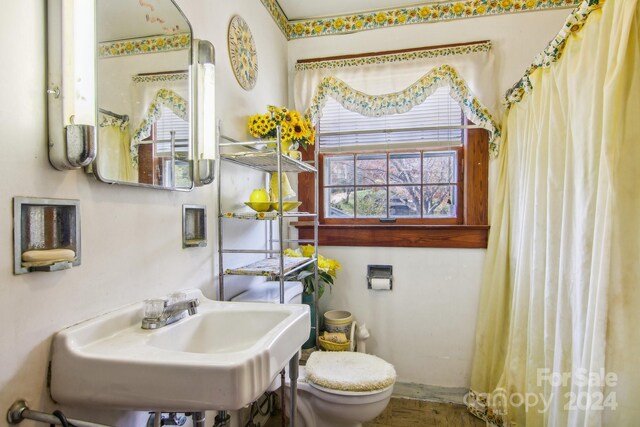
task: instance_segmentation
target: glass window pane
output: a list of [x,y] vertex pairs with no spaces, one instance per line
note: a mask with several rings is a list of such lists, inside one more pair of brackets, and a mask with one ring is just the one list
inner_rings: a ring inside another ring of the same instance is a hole
[[421,186],[393,186],[388,190],[390,191],[389,202],[389,217],[420,217],[420,212]]
[[356,156],[356,185],[385,185],[387,181],[387,163],[386,154],[360,154]]
[[357,188],[356,216],[361,218],[372,217],[387,217],[387,193],[386,188]]
[[324,193],[325,197],[325,218],[353,218],[354,214],[354,187],[340,187],[338,188],[332,188],[326,189]]
[[176,187],[191,187],[192,183],[191,172],[190,164],[188,162],[180,161],[175,161],[176,177]]
[[325,185],[354,185],[354,155],[342,155],[340,156],[325,156],[324,161],[324,179]]
[[392,184],[405,184],[412,183],[419,184],[421,179],[420,168],[420,153],[394,153],[390,154],[389,165],[389,182]]
[[424,217],[456,217],[456,187],[447,185],[424,185],[423,204]]
[[423,175],[423,181],[425,184],[446,183],[454,183],[457,181],[456,164],[456,152],[449,151],[447,152],[428,152],[424,153]]

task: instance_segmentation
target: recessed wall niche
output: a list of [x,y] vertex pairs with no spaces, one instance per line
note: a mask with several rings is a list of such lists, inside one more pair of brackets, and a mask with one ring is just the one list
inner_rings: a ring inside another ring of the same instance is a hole
[[192,247],[207,247],[206,214],[206,206],[202,205],[183,205],[183,222],[182,226],[183,236],[183,248]]
[[38,271],[50,272],[68,269],[81,264],[80,227],[79,200],[14,197],[14,275],[23,274]]

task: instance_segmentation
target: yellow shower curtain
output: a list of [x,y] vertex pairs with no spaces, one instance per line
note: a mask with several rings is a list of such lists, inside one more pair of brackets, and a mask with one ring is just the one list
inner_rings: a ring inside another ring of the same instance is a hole
[[590,14],[583,28],[573,27],[558,61],[530,73],[531,88],[521,101],[512,104],[505,119],[489,247],[479,314],[469,408],[474,413],[497,424],[525,426],[636,426],[640,419],[640,263],[640,37],[638,0],[609,0]]
[[130,147],[130,138],[128,127],[123,127],[122,121],[116,120],[109,121],[99,125],[97,167],[100,177],[109,181],[128,182],[138,182],[137,172],[134,168],[131,158]]

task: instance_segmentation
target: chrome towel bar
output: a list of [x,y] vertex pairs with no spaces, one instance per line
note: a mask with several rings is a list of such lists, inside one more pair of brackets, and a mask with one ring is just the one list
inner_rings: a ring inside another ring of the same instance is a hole
[[[12,404],[7,413],[7,420],[9,424],[14,425],[19,423],[26,419],[32,420],[48,424],[59,425],[64,425],[59,417],[52,414],[29,409],[25,400],[19,399]],[[75,427],[110,427],[110,426],[68,418],[67,421]]]

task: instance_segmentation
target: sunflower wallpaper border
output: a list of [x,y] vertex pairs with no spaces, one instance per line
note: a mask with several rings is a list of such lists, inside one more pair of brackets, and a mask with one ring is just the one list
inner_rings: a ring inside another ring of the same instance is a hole
[[165,82],[188,81],[190,75],[186,72],[170,72],[168,73],[157,74],[149,75],[135,75],[131,78],[134,83],[144,83]]
[[181,33],[172,35],[146,37],[99,43],[98,46],[98,57],[103,58],[154,53],[188,49],[191,49],[191,37],[190,33]]
[[581,0],[482,0],[452,1],[437,3],[431,3],[403,8],[389,9],[372,12],[306,20],[288,20],[276,0],[260,0],[288,40],[309,37],[344,34],[368,30],[415,24],[428,23],[495,15],[562,8],[572,8],[580,4]]

